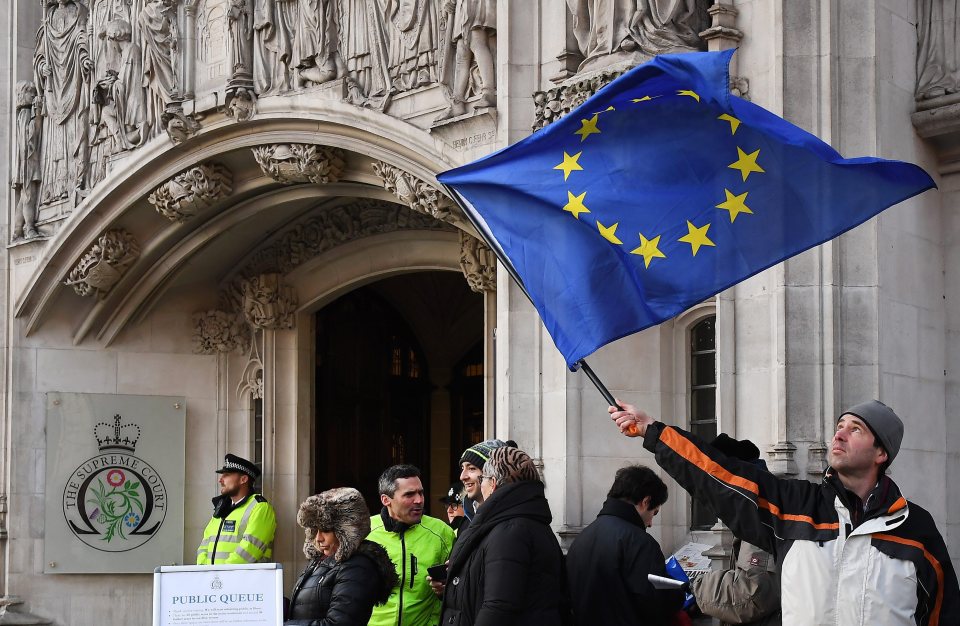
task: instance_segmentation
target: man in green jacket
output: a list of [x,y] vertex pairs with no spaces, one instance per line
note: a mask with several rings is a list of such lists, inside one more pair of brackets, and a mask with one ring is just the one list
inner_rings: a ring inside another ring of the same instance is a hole
[[429,567],[445,563],[448,559],[455,539],[454,531],[443,521],[423,514],[424,493],[419,470],[411,465],[395,465],[384,471],[378,484],[383,510],[371,518],[371,531],[367,538],[385,548],[397,570],[399,581],[386,604],[375,607],[368,626],[434,626],[439,623],[441,603],[427,581]]
[[254,492],[253,486],[261,471],[252,462],[232,454],[226,454],[223,467],[218,470],[221,495],[212,499],[214,512],[204,531],[204,535],[197,551],[197,565],[234,564],[245,564],[271,561],[273,540],[276,528],[276,516],[273,508],[263,496]]

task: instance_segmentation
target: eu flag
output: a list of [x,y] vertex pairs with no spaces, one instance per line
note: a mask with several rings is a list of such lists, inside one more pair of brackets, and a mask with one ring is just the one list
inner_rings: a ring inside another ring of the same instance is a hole
[[507,148],[437,177],[455,191],[486,239],[518,275],[569,367],[608,342],[657,324],[764,269],[851,229],[888,207],[935,186],[930,176],[914,164],[871,158],[844,159],[826,143],[760,107],[728,94],[728,64],[732,51],[717,53],[689,53],[661,56],[624,74],[561,120]]

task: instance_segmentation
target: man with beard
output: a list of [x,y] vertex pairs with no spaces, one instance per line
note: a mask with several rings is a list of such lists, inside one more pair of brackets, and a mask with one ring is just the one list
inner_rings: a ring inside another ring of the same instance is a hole
[[197,565],[244,564],[271,561],[272,547],[276,526],[275,510],[264,497],[254,491],[253,486],[260,473],[256,465],[247,460],[232,454],[225,454],[223,467],[217,470],[221,495],[212,499],[214,510],[213,516],[205,529],[203,538],[197,550]]
[[383,507],[380,514],[371,517],[371,531],[367,539],[383,546],[397,569],[399,581],[386,604],[375,606],[368,626],[432,626],[438,623],[440,615],[440,602],[429,585],[427,568],[447,562],[455,539],[454,531],[443,521],[423,514],[425,498],[419,469],[411,465],[394,465],[385,470],[377,482]]

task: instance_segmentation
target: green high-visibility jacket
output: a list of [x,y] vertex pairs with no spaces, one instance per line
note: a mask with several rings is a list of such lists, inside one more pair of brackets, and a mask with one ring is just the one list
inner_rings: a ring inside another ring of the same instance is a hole
[[451,527],[441,520],[424,515],[420,523],[409,527],[394,521],[384,514],[373,516],[371,520],[371,532],[366,538],[384,547],[395,566],[399,577],[399,583],[392,591],[386,604],[374,607],[368,626],[435,626],[440,621],[441,603],[426,580],[428,567],[445,563],[448,559],[456,536]]
[[232,508],[227,515],[220,517],[214,516],[206,526],[203,538],[197,550],[197,565],[232,564],[245,564],[270,561],[272,557],[272,545],[276,528],[276,515],[272,506],[261,494],[251,494]]

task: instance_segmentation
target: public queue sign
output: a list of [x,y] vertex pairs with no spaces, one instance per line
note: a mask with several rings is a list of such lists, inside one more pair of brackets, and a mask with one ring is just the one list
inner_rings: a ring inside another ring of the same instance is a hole
[[282,567],[276,563],[245,565],[187,566],[160,566],[154,572],[153,626],[211,626],[242,624],[246,626],[283,626]]

